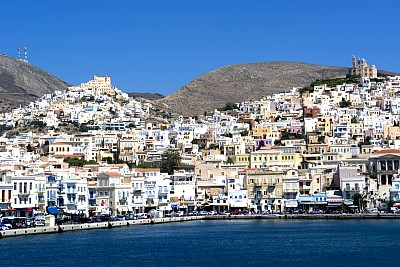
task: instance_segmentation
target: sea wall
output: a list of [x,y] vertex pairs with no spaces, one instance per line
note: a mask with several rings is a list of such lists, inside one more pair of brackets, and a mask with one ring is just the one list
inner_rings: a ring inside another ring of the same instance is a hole
[[0,237],[3,238],[8,237],[12,237],[24,235],[43,234],[53,233],[57,233],[59,229],[57,226],[52,226],[54,227],[42,227],[28,228],[18,229],[4,230],[0,231]]
[[158,218],[120,221],[101,222],[97,223],[73,224],[67,224],[48,227],[42,227],[18,229],[6,230],[0,231],[0,238],[13,237],[18,236],[39,234],[58,233],[69,231],[100,229],[104,229],[118,227],[124,227],[137,225],[166,223],[177,222],[182,222],[196,220],[209,219],[213,220],[224,219],[270,219],[274,220],[279,219],[299,219],[303,220],[326,219],[335,219],[339,220],[354,219],[400,219],[400,214],[300,214],[298,215],[286,214],[284,215],[226,215],[204,216],[177,217],[165,218]]
[[194,220],[205,219],[205,216],[194,216],[190,217],[183,217],[161,218],[144,219],[134,220],[117,221],[103,222],[94,223],[74,224],[66,224],[49,227],[42,227],[28,228],[18,229],[4,230],[0,231],[0,238],[13,237],[18,236],[39,234],[56,233],[60,233],[68,231],[85,230],[100,229],[127,226],[135,225],[152,224],[166,223],[175,222],[181,222]]
[[277,215],[225,215],[207,216],[206,219],[274,219],[299,219],[304,220],[325,219],[344,219],[342,220],[349,219],[400,219],[400,214],[286,214],[282,215],[275,214]]

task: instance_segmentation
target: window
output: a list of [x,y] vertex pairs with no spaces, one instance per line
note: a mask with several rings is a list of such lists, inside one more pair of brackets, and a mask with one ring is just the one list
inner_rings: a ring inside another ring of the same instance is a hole
[[359,184],[357,183],[355,183],[355,190],[358,190],[356,191],[361,190],[359,188]]

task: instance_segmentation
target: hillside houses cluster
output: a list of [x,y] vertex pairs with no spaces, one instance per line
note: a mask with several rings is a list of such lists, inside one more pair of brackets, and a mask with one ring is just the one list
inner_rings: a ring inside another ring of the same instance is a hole
[[[45,96],[29,105],[1,115],[0,124],[16,126],[40,121],[53,129],[46,132],[31,131],[8,136],[4,135],[0,140],[0,206],[3,215],[32,216],[38,212],[53,212],[77,213],[89,215],[138,213],[158,210],[164,214],[199,209],[220,211],[246,209],[256,212],[270,211],[281,212],[298,209],[350,210],[357,209],[361,210],[387,206],[400,201],[400,145],[399,106],[400,76],[378,78],[370,65],[366,77],[359,77],[357,82],[345,81],[332,85],[320,83],[311,87],[295,88],[257,100],[239,103],[231,110],[208,112],[196,118],[167,114],[158,120],[154,119],[154,108],[151,104],[131,99],[112,85],[109,77],[96,77],[91,81]],[[168,154],[179,154],[179,164],[174,165],[174,171],[167,172],[162,168]],[[59,130],[62,124],[85,125],[85,132],[68,132]],[[355,68],[368,68],[364,59],[348,70],[354,76]],[[81,159],[84,164],[73,164],[71,159]]]

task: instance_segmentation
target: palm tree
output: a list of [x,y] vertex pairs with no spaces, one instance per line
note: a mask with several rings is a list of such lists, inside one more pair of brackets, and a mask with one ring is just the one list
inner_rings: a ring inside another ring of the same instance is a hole
[[357,205],[360,211],[364,210],[366,198],[366,195],[358,193],[357,193],[352,196],[353,202],[356,206]]

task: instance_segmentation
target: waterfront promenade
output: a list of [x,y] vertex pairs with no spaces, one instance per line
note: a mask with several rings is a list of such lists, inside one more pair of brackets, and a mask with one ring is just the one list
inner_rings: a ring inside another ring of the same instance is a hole
[[400,214],[287,214],[281,215],[275,214],[277,215],[219,215],[197,216],[174,217],[170,218],[162,218],[142,219],[136,220],[114,221],[93,223],[73,224],[66,224],[51,226],[28,228],[5,230],[0,231],[0,238],[12,237],[28,235],[40,234],[61,233],[69,231],[103,229],[109,229],[115,227],[128,227],[138,225],[151,224],[155,224],[201,220],[249,220],[253,219],[270,220],[370,220],[393,219],[400,219]]

